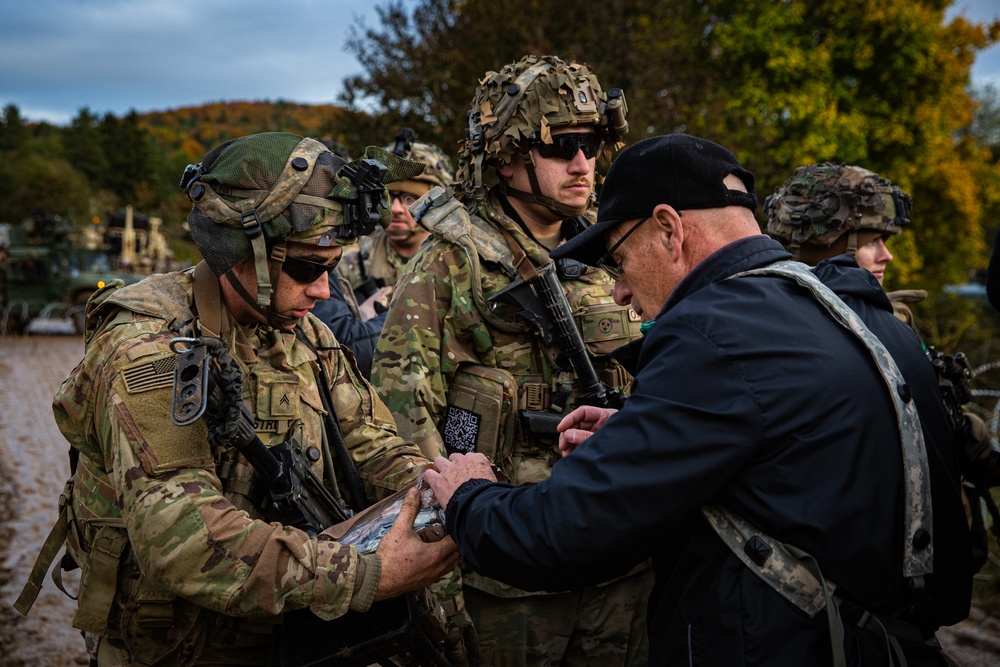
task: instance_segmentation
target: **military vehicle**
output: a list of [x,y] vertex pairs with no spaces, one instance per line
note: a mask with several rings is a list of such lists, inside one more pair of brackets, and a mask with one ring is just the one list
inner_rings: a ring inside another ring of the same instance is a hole
[[75,243],[72,220],[38,213],[32,217],[16,225],[0,223],[0,333],[24,331],[34,319],[70,322],[77,333],[82,333],[84,326],[84,306],[92,293],[112,280],[120,279],[131,285],[143,277],[120,269],[118,259],[104,248],[83,249]]

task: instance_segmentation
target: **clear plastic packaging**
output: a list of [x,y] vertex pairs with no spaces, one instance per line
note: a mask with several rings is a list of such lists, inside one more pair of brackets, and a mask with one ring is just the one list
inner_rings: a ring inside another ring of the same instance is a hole
[[392,495],[374,504],[348,521],[329,528],[322,533],[342,543],[355,546],[360,553],[370,553],[376,551],[381,540],[397,519],[405,496],[409,489],[416,487],[420,492],[421,507],[414,521],[413,531],[425,542],[437,542],[446,536],[444,512],[421,472],[416,481]]

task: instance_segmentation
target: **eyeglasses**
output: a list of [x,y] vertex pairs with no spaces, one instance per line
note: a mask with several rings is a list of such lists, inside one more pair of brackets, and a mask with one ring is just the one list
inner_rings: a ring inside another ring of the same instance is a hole
[[325,273],[329,274],[334,270],[339,263],[341,258],[339,257],[330,264],[324,264],[297,257],[286,257],[282,265],[282,271],[298,283],[307,285],[316,281],[319,277]]
[[618,281],[622,279],[621,268],[612,256],[613,254],[631,234],[651,216],[648,216],[641,219],[637,222],[605,253],[597,261],[596,266],[601,269],[614,280]]
[[400,201],[405,208],[409,208],[419,198],[409,193],[401,192],[389,192],[390,202]]
[[574,159],[578,151],[582,151],[587,159],[593,159],[598,153],[602,143],[595,133],[591,132],[581,133],[570,132],[551,136],[552,143],[544,143],[538,142],[534,144],[542,158],[555,158],[568,161]]

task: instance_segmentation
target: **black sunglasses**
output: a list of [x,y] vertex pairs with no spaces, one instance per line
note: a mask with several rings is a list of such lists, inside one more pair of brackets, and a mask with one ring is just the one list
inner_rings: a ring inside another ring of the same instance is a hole
[[570,132],[552,136],[551,143],[536,142],[534,146],[543,158],[555,158],[568,161],[574,159],[578,151],[582,151],[587,159],[592,159],[599,153],[602,142],[594,132],[579,133]]
[[340,256],[330,264],[324,264],[297,257],[286,257],[282,265],[282,270],[290,277],[297,282],[303,284],[310,284],[317,280],[321,275],[332,273],[341,260]]
[[652,216],[648,216],[641,219],[637,222],[623,235],[618,240],[612,247],[597,260],[596,266],[601,269],[614,280],[618,281],[622,279],[621,268],[613,258],[612,255],[633,232]]
[[419,198],[412,194],[404,192],[395,192],[389,191],[390,202],[399,200],[405,208],[409,208]]

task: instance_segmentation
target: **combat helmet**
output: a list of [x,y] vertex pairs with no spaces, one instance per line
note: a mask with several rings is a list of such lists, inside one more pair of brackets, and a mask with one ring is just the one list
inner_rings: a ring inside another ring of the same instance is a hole
[[393,144],[384,147],[399,157],[424,164],[424,169],[422,173],[406,181],[393,183],[391,189],[411,193],[418,197],[437,185],[447,191],[453,182],[453,170],[449,159],[445,153],[435,145],[417,141],[417,136],[411,128],[405,127],[396,136]]
[[860,167],[842,164],[821,163],[798,168],[772,195],[766,197],[764,209],[768,219],[767,233],[780,242],[798,259],[811,263],[843,253],[855,254],[858,247],[878,237],[899,234],[909,222],[911,198],[887,179]]
[[[368,147],[362,157],[349,163],[334,154],[322,142],[288,133],[274,132],[247,136],[227,141],[208,152],[201,163],[187,166],[180,185],[194,206],[187,219],[193,238],[206,262],[218,278],[225,276],[240,296],[273,326],[286,326],[295,322],[275,311],[274,292],[289,241],[327,246],[352,244],[378,226],[387,227],[391,218],[385,182],[413,177],[423,168],[377,147]],[[233,273],[234,266],[253,257],[258,287],[256,300],[249,294]]]
[[[526,201],[541,204],[564,218],[582,215],[586,210],[567,206],[542,195],[535,173],[531,150],[534,145],[552,143],[550,129],[593,124],[602,144],[601,150],[612,144],[620,144],[628,129],[626,104],[622,90],[616,88],[604,93],[596,76],[587,65],[573,62],[567,63],[557,57],[529,55],[494,72],[488,72],[477,89],[468,114],[468,133],[460,150],[455,194],[469,205],[474,200],[484,201],[489,186],[499,183],[507,195]],[[516,157],[525,165],[532,192],[522,192],[503,185],[494,173],[484,173],[485,167],[508,163]]]

